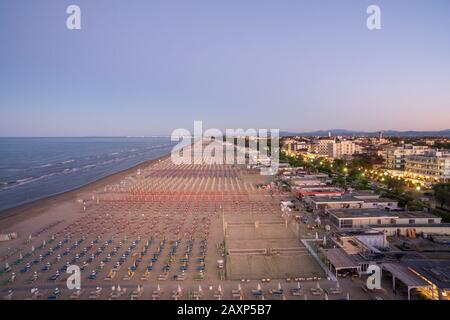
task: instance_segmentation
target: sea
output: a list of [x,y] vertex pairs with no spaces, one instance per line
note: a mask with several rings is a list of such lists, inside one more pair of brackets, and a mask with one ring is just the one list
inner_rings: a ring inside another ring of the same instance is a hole
[[8,209],[57,194],[75,189],[115,173],[128,169],[145,161],[154,159],[169,153],[175,144],[169,137],[101,137],[65,138],[0,138],[0,213]]

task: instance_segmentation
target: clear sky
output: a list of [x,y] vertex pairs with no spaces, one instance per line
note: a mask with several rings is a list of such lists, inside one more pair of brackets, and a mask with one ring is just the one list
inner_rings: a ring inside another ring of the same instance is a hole
[[[179,127],[192,129],[194,120],[203,120],[206,128],[278,128],[282,130],[301,131],[338,128],[374,131],[384,129],[411,130],[437,130],[450,128],[450,0],[426,0],[327,0],[182,0],[52,0],[0,0],[0,136],[59,136],[167,134]],[[366,27],[366,7],[371,4],[380,5],[382,15],[382,30],[370,32]],[[82,30],[66,30],[66,7],[71,4],[80,5],[82,13]]]

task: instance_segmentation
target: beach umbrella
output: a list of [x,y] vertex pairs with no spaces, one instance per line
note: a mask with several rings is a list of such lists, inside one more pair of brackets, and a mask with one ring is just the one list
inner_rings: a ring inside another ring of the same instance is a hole
[[340,286],[339,281],[337,281],[336,284],[336,288],[338,288],[339,290]]
[[241,291],[242,291],[241,285],[239,282],[238,286],[238,290]]
[[31,249],[32,252],[36,251],[35,250],[34,246],[32,246]]
[[301,287],[300,282],[297,282],[297,288],[300,289]]
[[182,290],[180,285],[178,283],[177,292],[181,292]]
[[201,285],[199,285],[198,290],[200,292],[202,292],[202,288]]
[[315,235],[315,239],[318,240],[318,233],[316,231]]
[[5,269],[8,269],[9,267],[9,265],[7,261],[5,264]]
[[257,290],[261,290],[261,286],[259,282],[257,285]]
[[304,300],[308,300],[306,294],[304,296]]
[[220,292],[222,292],[222,289],[220,284],[219,283],[218,290]]
[[329,300],[328,297],[327,293],[325,293],[324,300]]
[[321,289],[320,284],[321,283],[317,282],[316,287],[317,289]]
[[121,292],[119,291],[121,291],[120,283],[117,287],[117,291]]
[[282,289],[281,284],[279,281],[278,286],[278,290],[281,290]]
[[323,246],[325,247],[327,244],[326,236],[324,236],[323,239]]
[[23,258],[23,256],[21,252],[19,255],[19,259],[22,260]]
[[111,288],[112,291],[115,291],[115,287],[114,284]]
[[347,295],[346,300],[350,300],[350,296],[348,292]]
[[284,294],[283,293],[282,300],[286,300],[286,298]]
[[141,290],[140,285],[137,285],[137,292],[140,292]]

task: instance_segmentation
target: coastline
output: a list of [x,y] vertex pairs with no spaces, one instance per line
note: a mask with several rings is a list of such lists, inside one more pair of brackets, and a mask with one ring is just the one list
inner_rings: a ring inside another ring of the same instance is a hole
[[0,212],[0,219],[1,227],[0,231],[20,222],[44,213],[52,207],[65,202],[75,200],[78,194],[92,191],[122,179],[138,170],[149,166],[160,160],[170,157],[170,151],[169,153],[150,160],[145,161],[127,169],[117,172],[76,188],[56,194],[45,197],[16,207],[10,208]]

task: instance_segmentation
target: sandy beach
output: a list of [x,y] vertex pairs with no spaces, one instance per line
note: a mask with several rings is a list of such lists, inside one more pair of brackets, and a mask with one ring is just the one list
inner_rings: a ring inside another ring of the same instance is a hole
[[5,210],[0,212],[0,233],[3,233],[11,227],[18,223],[51,210],[51,208],[60,205],[65,202],[75,201],[78,195],[88,193],[92,191],[105,186],[136,172],[139,169],[145,168],[156,162],[170,157],[170,153],[163,156],[150,160],[144,162],[130,168],[105,177],[93,182],[78,188],[31,202],[20,206]]
[[[258,171],[242,165],[216,164],[212,157],[205,157],[201,163],[174,164],[168,155],[141,164],[78,189],[11,210],[1,217],[1,233],[17,232],[18,239],[0,242],[1,265],[0,270],[0,290],[6,298],[21,299],[259,299],[300,299],[316,286],[333,287],[335,283],[331,282],[293,230],[292,222],[282,217],[280,204],[283,194],[273,185],[269,187],[273,177],[260,175]],[[67,289],[67,268],[73,264],[81,269],[81,289],[77,291]],[[351,295],[361,295],[355,284],[342,282],[341,286]],[[313,237],[307,230],[303,230],[305,237]]]

